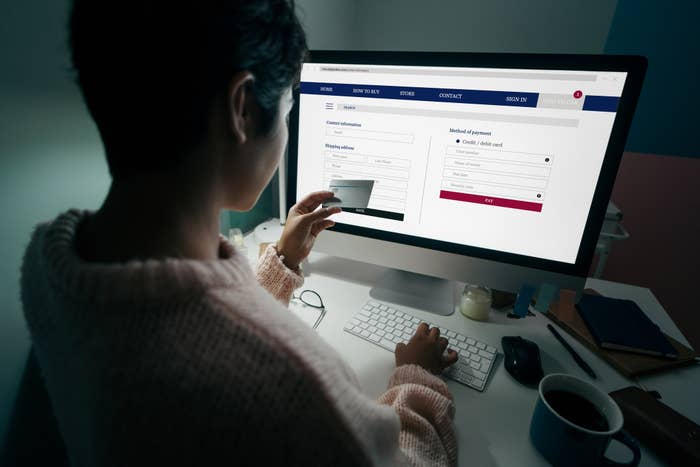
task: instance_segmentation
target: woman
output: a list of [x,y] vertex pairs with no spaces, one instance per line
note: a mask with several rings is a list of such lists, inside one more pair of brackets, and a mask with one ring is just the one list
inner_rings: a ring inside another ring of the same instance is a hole
[[72,210],[37,228],[26,253],[22,273],[22,297],[28,326],[69,456],[73,465],[203,465],[214,462],[238,465],[455,465],[456,444],[452,421],[454,406],[445,383],[435,375],[457,359],[437,330],[422,324],[409,344],[396,347],[396,369],[378,402],[362,395],[356,377],[339,355],[285,309],[293,290],[302,284],[299,265],[339,208],[318,208],[331,192],[314,192],[292,208],[280,241],[266,250],[254,274],[243,256],[217,236],[220,209],[250,210],[271,178],[288,139],[285,117],[292,107],[291,88],[305,53],[305,40],[291,0],[169,2],[152,0],[131,4],[114,0],[75,0],[71,16],[71,50],[77,80],[103,142],[113,182],[103,205],[96,213]]

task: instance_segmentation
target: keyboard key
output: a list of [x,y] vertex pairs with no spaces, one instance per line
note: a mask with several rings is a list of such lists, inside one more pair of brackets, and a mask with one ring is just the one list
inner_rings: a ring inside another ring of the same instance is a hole
[[472,377],[469,373],[462,371],[458,371],[458,378],[462,380],[468,384],[471,383],[472,379]]
[[490,353],[495,354],[497,349],[495,347],[491,346],[487,346],[486,349],[486,351]]
[[362,322],[361,324],[360,322],[360,326],[362,329],[366,329],[370,326],[366,323]]
[[364,337],[368,337],[370,336],[370,332],[366,330],[363,330],[361,333],[362,336]]
[[486,345],[484,343],[480,342],[478,342],[477,344],[476,342],[476,347],[480,349],[484,349],[484,350],[486,349]]
[[473,345],[477,342],[475,340],[471,338],[467,338],[466,340],[468,345]]
[[449,331],[446,332],[446,336],[448,337],[452,337],[452,338],[456,337],[456,333],[452,331],[447,330]]
[[[468,349],[471,353],[477,353],[478,351],[478,349],[474,346],[469,346]],[[371,322],[370,323],[371,325]]]
[[490,361],[483,359],[480,367],[480,371],[482,371],[486,372],[488,369],[491,363]]
[[392,341],[386,338],[382,338],[378,344],[388,350],[393,351],[395,350],[396,344]]
[[477,370],[480,370],[481,365],[478,363],[474,361],[471,361],[470,364],[471,367]]
[[481,357],[479,355],[473,354],[470,357],[470,359],[477,362],[481,361]]
[[374,319],[371,319],[368,321],[370,325],[375,326],[378,322],[378,321]]
[[464,356],[460,355],[458,360],[455,364],[456,367],[460,368],[469,367],[469,358]]
[[466,350],[468,346],[464,342],[460,342],[456,345],[461,349]]
[[356,319],[360,320],[358,321],[368,322],[370,318],[364,315],[358,314],[357,316],[356,314]]
[[483,350],[479,350],[478,354],[481,355],[481,356],[489,359],[493,357],[493,355]]
[[376,307],[380,305],[380,304],[375,301],[370,300],[368,303],[370,305],[374,307]]
[[461,342],[465,342],[467,338],[464,336],[460,334],[457,334],[456,339]]
[[375,334],[370,334],[369,338],[372,340],[376,342],[379,342],[381,339],[381,337]]

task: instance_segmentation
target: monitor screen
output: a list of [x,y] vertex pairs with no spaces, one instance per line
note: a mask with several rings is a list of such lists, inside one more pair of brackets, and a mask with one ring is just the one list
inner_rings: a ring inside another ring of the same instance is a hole
[[606,67],[601,69],[444,66],[382,64],[374,63],[310,62],[302,66],[296,121],[297,131],[291,147],[296,199],[318,189],[332,189],[343,212],[333,217],[339,229],[356,233],[385,234],[410,244],[412,238],[433,241],[440,249],[463,246],[475,251],[491,251],[573,266],[577,260],[628,73]]

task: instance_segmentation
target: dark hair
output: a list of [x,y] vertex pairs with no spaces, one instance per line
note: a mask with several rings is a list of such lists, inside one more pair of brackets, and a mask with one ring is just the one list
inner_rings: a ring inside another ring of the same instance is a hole
[[269,131],[278,116],[278,104],[283,91],[293,83],[299,72],[306,50],[305,34],[296,16],[294,0],[199,0],[195,2],[176,2],[164,0],[74,0],[69,26],[73,66],[87,106],[102,136],[111,174],[116,177],[146,169],[156,169],[177,163],[184,154],[202,141],[209,121],[209,113],[214,97],[224,95],[233,73],[248,69],[254,76],[253,92],[263,112],[261,124],[263,131]]

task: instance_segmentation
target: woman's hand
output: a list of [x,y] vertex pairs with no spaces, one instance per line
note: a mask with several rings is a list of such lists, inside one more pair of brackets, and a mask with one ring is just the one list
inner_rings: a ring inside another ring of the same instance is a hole
[[425,323],[420,323],[414,335],[410,340],[408,344],[399,343],[396,347],[395,352],[396,367],[406,364],[415,364],[434,374],[440,374],[443,370],[456,362],[458,358],[458,354],[450,348],[445,356],[444,353],[448,345],[448,341],[444,337],[440,337],[440,332],[438,328],[431,328]]
[[284,229],[280,239],[277,243],[277,248],[280,255],[284,256],[284,264],[291,269],[296,269],[299,265],[309,254],[313,246],[316,236],[322,231],[334,225],[333,221],[327,218],[331,215],[341,212],[340,207],[335,207],[316,209],[325,200],[333,196],[333,192],[327,191],[318,191],[311,194],[290,208]]

